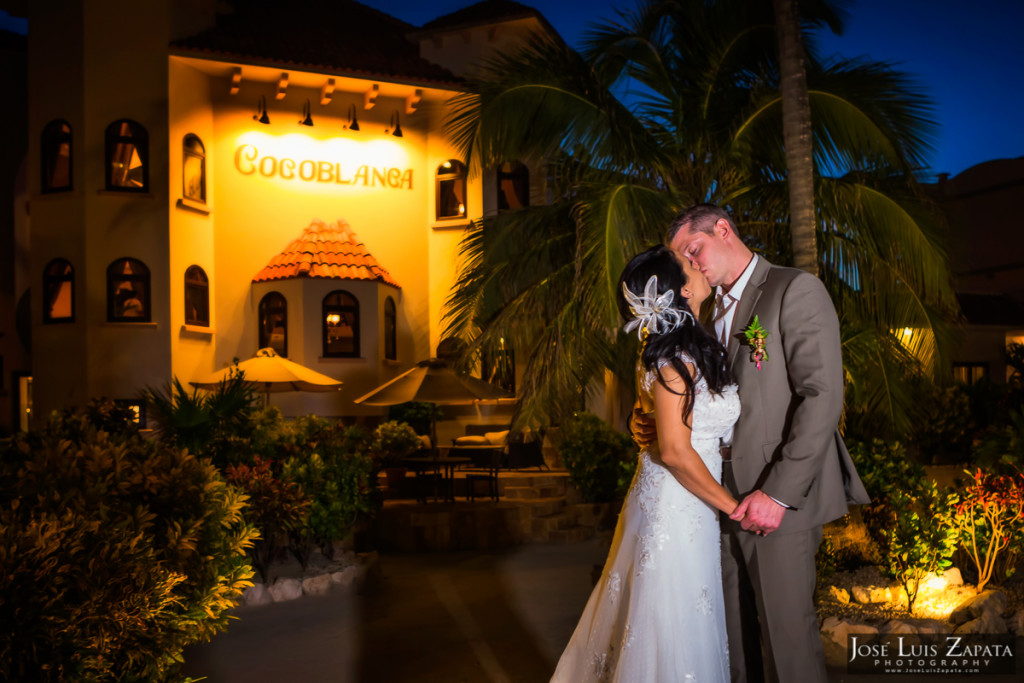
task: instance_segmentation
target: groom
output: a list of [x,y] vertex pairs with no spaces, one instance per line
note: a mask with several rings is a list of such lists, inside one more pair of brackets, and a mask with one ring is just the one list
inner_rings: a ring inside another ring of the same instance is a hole
[[[687,208],[673,222],[665,241],[679,257],[689,259],[717,290],[714,313],[715,333],[727,348],[730,369],[739,387],[742,409],[730,443],[723,444],[723,485],[742,501],[731,517],[722,519],[722,569],[733,681],[762,681],[765,671],[770,680],[785,683],[825,683],[826,672],[814,602],[816,553],[825,523],[845,515],[848,503],[870,502],[837,429],[843,403],[843,375],[838,318],[825,288],[817,278],[800,270],[775,266],[752,253],[741,240],[729,212],[708,203]],[[758,365],[745,336],[756,316],[765,333],[766,358]]]

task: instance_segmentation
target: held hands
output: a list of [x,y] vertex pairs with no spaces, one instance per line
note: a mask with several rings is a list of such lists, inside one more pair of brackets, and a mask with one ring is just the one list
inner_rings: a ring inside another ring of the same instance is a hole
[[656,420],[650,415],[644,413],[640,406],[636,405],[632,413],[630,423],[630,430],[634,443],[641,449],[648,447],[657,442],[657,429]]
[[756,533],[762,536],[777,530],[787,509],[760,490],[755,490],[744,498],[729,517],[735,521],[741,521],[741,526],[744,530]]

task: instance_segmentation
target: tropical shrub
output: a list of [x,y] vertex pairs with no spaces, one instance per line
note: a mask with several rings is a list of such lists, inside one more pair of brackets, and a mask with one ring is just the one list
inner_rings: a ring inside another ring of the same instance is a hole
[[310,503],[302,488],[287,476],[274,470],[271,461],[256,456],[252,464],[240,464],[228,466],[224,473],[227,481],[245,492],[249,499],[249,506],[246,512],[247,521],[260,530],[260,538],[253,545],[251,551],[253,564],[266,584],[268,580],[270,563],[288,546],[290,535],[301,532],[307,521]]
[[900,582],[908,601],[908,611],[912,614],[921,581],[931,574],[940,573],[951,565],[951,558],[956,549],[958,533],[950,520],[948,500],[938,491],[935,482],[927,481],[915,492],[900,490],[893,491],[890,503],[886,510],[886,523],[881,530],[883,556],[886,560],[885,569]]
[[252,570],[244,554],[258,533],[243,519],[245,496],[226,483],[211,463],[182,449],[146,440],[130,433],[100,431],[90,424],[98,413],[112,418],[107,427],[122,423],[115,407],[92,405],[85,412],[59,414],[46,430],[0,441],[0,624],[0,681],[175,681],[184,647],[226,628],[228,611],[251,581]]
[[394,421],[387,421],[380,424],[374,431],[371,449],[373,456],[379,467],[384,468],[401,466],[402,460],[410,455],[418,449],[422,443],[413,428],[406,423]]
[[972,457],[973,464],[986,471],[1004,474],[1010,474],[1024,469],[1024,408],[1020,407],[1010,410],[1004,422],[992,425],[986,430],[973,450]]
[[431,435],[433,422],[441,417],[441,410],[435,403],[413,401],[389,407],[388,420],[408,423],[418,435]]
[[292,453],[283,463],[283,474],[302,488],[309,500],[309,514],[306,524],[293,535],[293,545],[304,566],[312,545],[317,545],[326,556],[331,557],[333,553],[333,541],[346,539],[351,533],[359,515],[373,513],[378,503],[374,495],[373,464],[369,451],[370,436],[359,427],[347,427],[338,423],[309,416],[294,420],[293,427],[299,434],[296,447],[285,452]]
[[960,534],[961,547],[978,572],[976,586],[979,594],[993,578],[1007,578],[1015,572],[1016,560],[1024,549],[1024,475],[1002,475],[987,473],[979,468],[959,493],[954,495],[952,521]]
[[636,448],[629,436],[616,430],[609,424],[592,413],[583,412],[564,422],[559,431],[559,453],[569,473],[570,482],[579,490],[584,502],[610,502],[622,498],[626,492],[636,469]]

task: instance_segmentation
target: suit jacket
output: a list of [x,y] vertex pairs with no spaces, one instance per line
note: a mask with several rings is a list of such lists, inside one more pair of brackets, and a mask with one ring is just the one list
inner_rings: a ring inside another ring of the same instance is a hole
[[[848,503],[866,504],[870,501],[837,428],[842,409],[844,380],[838,319],[832,302],[820,280],[802,270],[774,266],[760,257],[735,311],[727,349],[731,371],[738,384],[742,410],[734,431],[731,469],[741,496],[757,488],[792,507],[785,515],[778,532],[797,531],[823,525],[846,514]],[[743,332],[756,315],[768,333],[766,347],[769,358],[758,371]]]

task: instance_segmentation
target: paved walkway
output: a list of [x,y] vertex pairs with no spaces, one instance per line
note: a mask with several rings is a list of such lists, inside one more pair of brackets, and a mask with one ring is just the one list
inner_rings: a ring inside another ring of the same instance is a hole
[[[383,556],[361,595],[337,590],[328,595],[240,610],[238,620],[210,643],[187,649],[184,674],[216,683],[538,683],[547,682],[591,591],[593,566],[604,561],[608,538],[565,545],[529,545],[506,550]],[[943,683],[1009,683],[1015,676],[848,676],[843,670],[829,671],[829,683],[866,683],[872,680],[907,683],[939,680]],[[1024,655],[1018,639],[1018,655]]]

